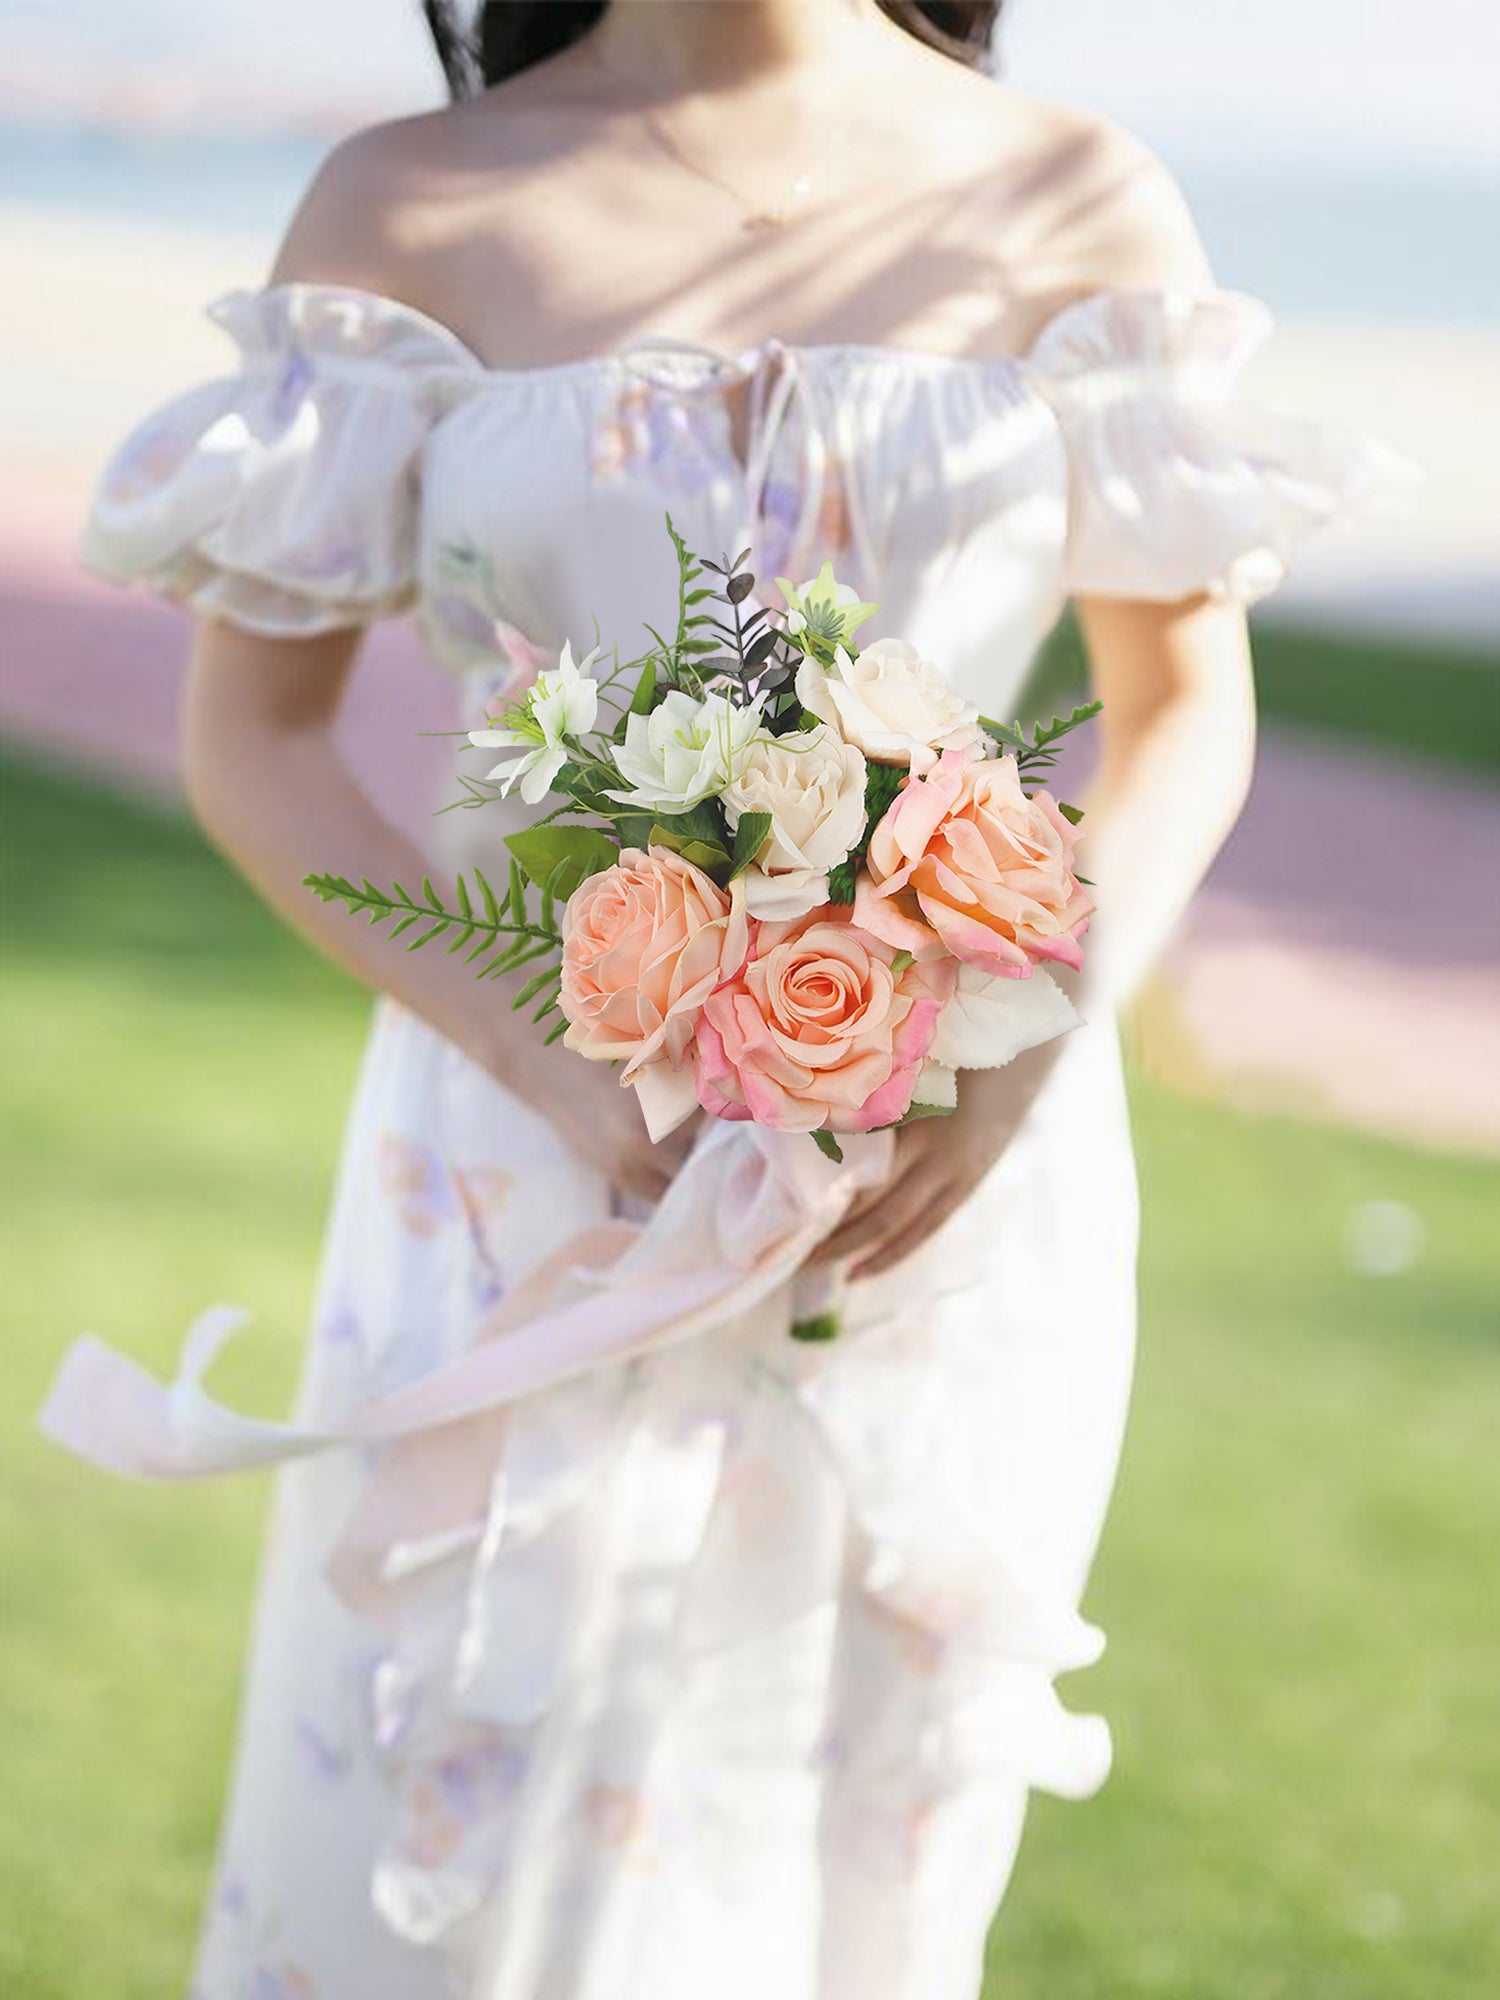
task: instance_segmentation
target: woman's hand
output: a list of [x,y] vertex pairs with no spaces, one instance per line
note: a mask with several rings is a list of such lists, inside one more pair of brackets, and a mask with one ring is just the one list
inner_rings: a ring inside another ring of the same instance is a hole
[[894,1166],[885,1184],[858,1197],[838,1229],[820,1247],[811,1260],[817,1266],[856,1258],[847,1275],[855,1280],[877,1277],[916,1251],[963,1204],[1002,1155],[1055,1062],[1061,1045],[1056,1040],[1016,1058],[1002,1069],[964,1073],[959,1080],[959,1108],[950,1116],[921,1119],[896,1131]]

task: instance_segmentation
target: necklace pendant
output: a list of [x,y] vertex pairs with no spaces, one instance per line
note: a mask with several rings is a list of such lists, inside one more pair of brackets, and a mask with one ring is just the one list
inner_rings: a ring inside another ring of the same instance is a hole
[[789,220],[792,208],[806,197],[812,186],[812,176],[802,172],[789,186],[780,203],[746,213],[742,226],[748,230],[760,230],[784,227]]

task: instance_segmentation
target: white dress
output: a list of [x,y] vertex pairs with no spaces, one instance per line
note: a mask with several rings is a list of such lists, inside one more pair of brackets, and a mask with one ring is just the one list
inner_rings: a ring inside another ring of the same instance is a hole
[[[1132,1367],[1136,1196],[1116,1037],[1101,1019],[1075,1033],[1020,1133],[974,1198],[844,1339],[814,1351],[788,1339],[785,1301],[702,1338],[584,1375],[516,1406],[476,1538],[419,1567],[399,1641],[346,1610],[320,1568],[371,1456],[337,1452],[278,1472],[234,1782],[193,1993],[208,2000],[961,2000],[978,1992],[985,1934],[1010,1872],[1028,1787],[1082,1797],[1106,1776],[1107,1727],[1062,1707],[1052,1677],[1096,1658],[1103,1639],[1077,1612],[1113,1480]],[[209,308],[241,350],[237,368],[155,412],[122,446],[97,488],[83,560],[266,634],[300,636],[415,609],[429,649],[462,676],[469,716],[595,628],[626,646],[674,617],[676,580],[662,514],[705,554],[751,546],[758,575],[808,576],[824,558],[883,610],[866,630],[912,640],[989,714],[1009,715],[1031,658],[1070,593],[1172,600],[1205,589],[1248,600],[1273,587],[1301,530],[1361,504],[1382,470],[1379,455],[1236,402],[1233,379],[1268,322],[1244,297],[1107,293],[1064,310],[1023,358],[972,361],[871,345],[765,346],[729,358],[665,339],[559,367],[491,370],[432,318],[357,289],[297,284],[228,294]],[[465,1349],[482,1314],[611,1194],[544,1121],[389,1000],[380,1004],[347,1134],[300,1414],[328,1424]],[[490,810],[441,818],[449,866],[491,853],[507,821]],[[749,383],[746,455],[736,456],[723,384]]]

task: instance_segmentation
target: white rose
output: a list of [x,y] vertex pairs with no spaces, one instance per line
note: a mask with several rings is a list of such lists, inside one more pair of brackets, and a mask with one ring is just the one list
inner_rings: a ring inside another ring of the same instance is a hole
[[904,640],[876,640],[852,659],[842,646],[836,650],[834,667],[826,670],[811,658],[804,658],[797,675],[796,694],[803,707],[830,724],[873,761],[927,771],[943,750],[956,749],[977,758],[985,753],[978,708],[955,693],[939,670]]
[[629,789],[607,793],[612,800],[646,809],[679,814],[724,789],[763,722],[760,704],[736,705],[720,692],[698,699],[674,688],[649,714],[628,716],[624,742],[612,747],[612,757]]
[[828,901],[828,871],[845,860],[864,832],[866,761],[859,749],[841,740],[835,731],[821,727],[777,738],[761,735],[748,747],[723,795],[727,820],[733,830],[744,812],[765,811],[772,815],[771,831],[746,877],[746,908],[752,916],[769,921],[788,921]]

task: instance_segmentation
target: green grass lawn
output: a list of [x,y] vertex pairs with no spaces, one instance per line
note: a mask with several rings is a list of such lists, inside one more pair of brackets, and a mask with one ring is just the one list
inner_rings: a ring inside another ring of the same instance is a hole
[[[1492,1241],[1499,1171],[1288,1122],[1260,1122],[1140,1089],[1135,1106],[1146,1199],[1143,1352],[1129,1452],[1090,1602],[1112,1648],[1068,1693],[1113,1719],[1118,1771],[1104,1795],[1085,1806],[1039,1800],[993,1955],[988,2000],[1477,2000],[1500,1989],[1493,1864],[1500,1853],[1500,1710],[1493,1547],[1500,1502],[1500,1334]],[[366,1000],[281,933],[181,822],[13,765],[4,777],[3,1270],[5,1382],[0,1484],[0,1988],[9,2000],[166,2000],[181,1992],[216,1820],[264,1490],[251,1480],[181,1490],[129,1488],[77,1466],[30,1431],[30,1419],[65,1340],[90,1326],[165,1368],[189,1316],[215,1298],[253,1302],[258,1321],[225,1386],[274,1409],[291,1386],[341,1118],[366,1018]],[[1421,1263],[1399,1278],[1356,1276],[1343,1251],[1351,1207],[1372,1198],[1408,1203],[1428,1231]]]

